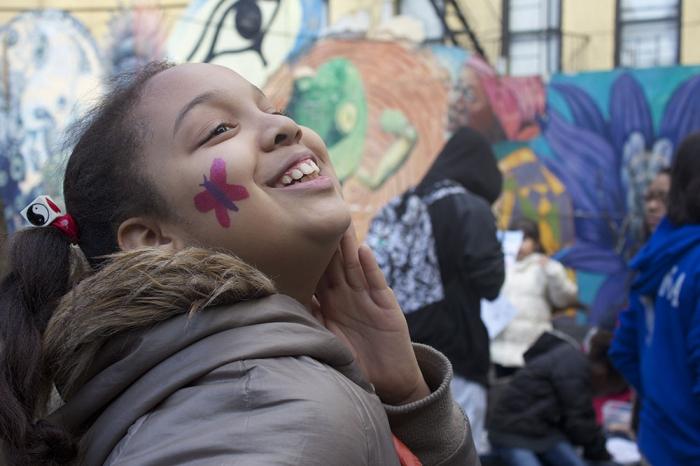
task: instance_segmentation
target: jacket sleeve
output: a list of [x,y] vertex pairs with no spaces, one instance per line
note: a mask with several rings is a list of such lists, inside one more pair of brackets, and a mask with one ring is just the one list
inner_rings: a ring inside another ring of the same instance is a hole
[[577,298],[578,288],[576,284],[570,280],[563,265],[556,260],[550,259],[545,265],[544,270],[547,280],[546,291],[549,302],[556,308],[563,308],[574,303]]
[[414,350],[423,375],[432,392],[428,397],[406,405],[396,406],[384,405],[392,431],[420,460],[424,466],[441,465],[480,466],[468,420],[459,406],[452,398],[450,390],[450,383],[452,376],[452,368],[446,357],[431,347],[414,343]]
[[630,385],[634,387],[637,392],[642,395],[639,353],[638,319],[643,312],[643,308],[638,297],[633,295],[630,300],[630,307],[619,314],[619,322],[608,354],[612,363],[616,368],[624,377]]
[[592,399],[592,390],[590,384],[590,372],[585,357],[581,354],[574,354],[575,348],[565,352],[552,352],[551,365],[554,369],[552,380],[562,411],[562,427],[565,434],[572,443],[584,447],[584,454],[587,459],[598,461],[609,460],[610,456],[605,447],[606,440],[601,429],[597,424]]
[[693,386],[692,389],[693,394],[700,399],[700,300],[697,301],[692,317],[691,324],[687,338],[689,359],[692,373],[691,372]]
[[480,298],[491,300],[495,299],[498,295],[505,279],[505,266],[501,243],[497,239],[495,219],[487,202],[473,195],[464,202],[469,202],[469,208],[459,219],[462,224],[463,234],[463,254],[460,266],[463,276],[469,283],[470,287],[478,293]]

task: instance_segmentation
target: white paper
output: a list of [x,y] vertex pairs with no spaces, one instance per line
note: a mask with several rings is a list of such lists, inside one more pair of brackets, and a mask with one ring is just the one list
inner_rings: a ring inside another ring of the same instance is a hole
[[481,300],[481,318],[488,332],[489,338],[492,339],[502,332],[513,319],[517,313],[517,309],[512,305],[504,295],[500,294],[494,301]]
[[[514,318],[517,313],[517,309],[500,293],[494,301],[481,300],[481,318],[487,329],[490,340],[494,338],[503,331]],[[522,231],[500,230],[497,233],[498,239],[501,243],[506,268],[512,266],[516,259],[519,250],[523,241],[524,236]]]
[[641,461],[641,455],[635,442],[624,438],[613,437],[606,440],[606,448],[616,463],[624,464],[635,464]]
[[518,252],[524,239],[524,235],[522,231],[516,231],[506,230],[508,231],[499,230],[497,234],[499,241],[501,242],[502,250],[504,254],[504,259],[506,266],[509,266],[515,262]]

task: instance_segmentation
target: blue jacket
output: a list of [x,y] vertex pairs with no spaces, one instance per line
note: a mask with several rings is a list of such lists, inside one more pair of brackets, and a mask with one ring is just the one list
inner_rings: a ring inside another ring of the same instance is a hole
[[674,227],[668,220],[664,220],[648,243],[633,260],[630,266],[638,272],[632,287],[629,309],[621,313],[619,325],[609,354],[614,364],[640,394],[642,401],[640,416],[639,445],[643,454],[655,466],[682,466],[700,465],[700,225]]

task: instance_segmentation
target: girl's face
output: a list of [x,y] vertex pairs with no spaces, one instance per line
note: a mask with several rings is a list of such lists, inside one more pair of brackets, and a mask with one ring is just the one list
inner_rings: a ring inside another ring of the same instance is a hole
[[290,268],[300,270],[319,255],[326,263],[350,221],[349,210],[340,195],[340,186],[333,171],[325,145],[317,134],[277,112],[260,90],[229,69],[210,64],[185,64],[163,71],[149,81],[136,113],[147,122],[144,148],[146,169],[176,218],[167,227],[183,244],[225,249],[274,276]]
[[531,238],[525,237],[522,242],[520,248],[516,257],[516,260],[521,260],[536,252],[537,247],[535,241]]
[[670,176],[664,173],[659,173],[652,181],[646,191],[644,201],[644,207],[645,221],[647,228],[650,232],[654,231],[667,212],[668,200],[668,196],[670,189]]

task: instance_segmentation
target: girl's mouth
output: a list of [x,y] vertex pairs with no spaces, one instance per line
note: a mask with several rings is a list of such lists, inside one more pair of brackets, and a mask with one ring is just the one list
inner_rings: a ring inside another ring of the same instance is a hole
[[314,180],[320,176],[320,169],[311,158],[301,160],[286,171],[277,181],[273,187],[281,188]]

